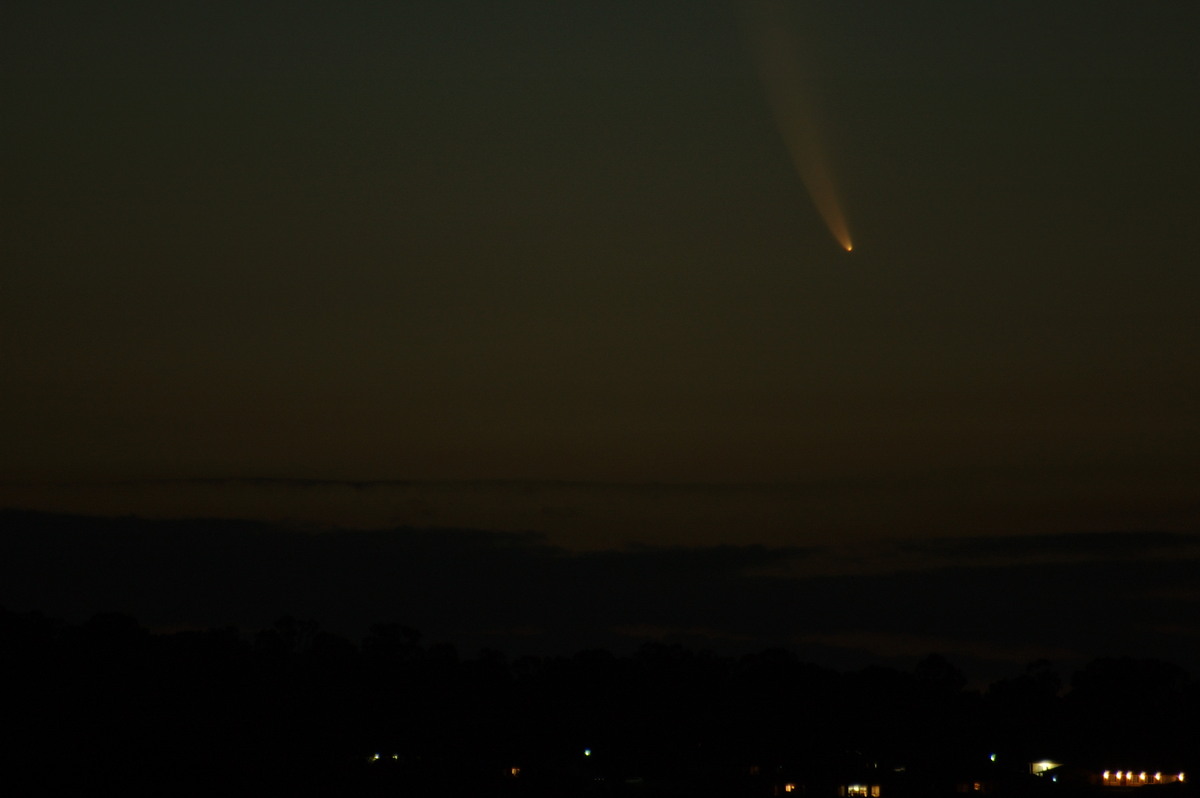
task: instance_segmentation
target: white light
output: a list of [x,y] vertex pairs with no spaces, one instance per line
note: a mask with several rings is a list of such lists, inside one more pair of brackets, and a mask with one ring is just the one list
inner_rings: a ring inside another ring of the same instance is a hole
[[585,757],[586,756],[591,756],[593,751],[589,748],[585,748],[583,752]]
[[989,760],[993,762],[995,762],[997,758],[995,753],[991,753],[989,756]]

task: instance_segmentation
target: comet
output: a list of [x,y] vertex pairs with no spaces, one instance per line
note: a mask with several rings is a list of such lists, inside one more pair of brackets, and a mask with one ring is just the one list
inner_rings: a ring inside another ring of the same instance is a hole
[[782,0],[742,0],[747,38],[777,126],[797,172],[817,211],[835,241],[848,253],[853,250],[853,242],[833,176],[829,158],[820,133],[818,106],[813,95],[814,71],[806,60],[807,48],[802,47]]

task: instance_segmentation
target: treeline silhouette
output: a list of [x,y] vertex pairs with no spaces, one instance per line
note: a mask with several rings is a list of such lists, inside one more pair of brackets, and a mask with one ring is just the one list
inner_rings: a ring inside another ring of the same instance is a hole
[[76,626],[41,615],[0,610],[0,646],[6,675],[9,781],[19,776],[50,792],[92,793],[114,787],[126,794],[210,795],[218,791],[347,795],[402,792],[419,795],[639,793],[649,795],[769,795],[788,774],[852,774],[868,769],[935,775],[945,781],[995,752],[1014,764],[1044,757],[1075,763],[1140,762],[1179,768],[1194,762],[1200,691],[1184,670],[1165,662],[1134,659],[1098,659],[1064,680],[1046,661],[982,690],[967,690],[965,676],[943,657],[932,653],[909,672],[877,667],[845,674],[802,662],[779,648],[737,658],[649,642],[629,658],[594,649],[564,657],[510,659],[496,650],[463,659],[450,644],[426,644],[418,631],[398,624],[378,624],[358,644],[291,616],[251,635],[232,628],[152,634],[127,615],[101,613]]

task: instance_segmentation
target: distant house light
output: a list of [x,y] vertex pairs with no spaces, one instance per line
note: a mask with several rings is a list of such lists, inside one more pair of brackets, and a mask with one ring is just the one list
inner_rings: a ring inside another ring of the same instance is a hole
[[1049,760],[1043,760],[1038,762],[1034,762],[1030,764],[1030,772],[1035,775],[1040,775],[1048,771],[1061,766],[1061,763],[1054,762]]
[[1105,770],[1102,775],[1101,783],[1106,786],[1122,787],[1142,786],[1148,784],[1164,784],[1184,781],[1185,774],[1181,772],[1177,774],[1171,773],[1164,774],[1160,771],[1152,773],[1146,771],[1136,772],[1131,770],[1127,771],[1111,771]]
[[784,785],[784,791],[788,793],[794,792],[796,789],[796,785],[793,783],[788,783]]
[[992,754],[989,754],[989,759],[991,762],[995,762],[998,756],[994,753],[990,753]]

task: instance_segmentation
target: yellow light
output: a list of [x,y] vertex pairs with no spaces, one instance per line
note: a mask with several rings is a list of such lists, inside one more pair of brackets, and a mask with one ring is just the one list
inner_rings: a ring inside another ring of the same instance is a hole
[[784,788],[785,792],[791,792],[795,791],[796,786],[792,783],[787,783]]
[[1107,781],[1110,777],[1110,771],[1107,770],[1103,772],[1103,779]]
[[1141,781],[1146,781],[1147,779],[1147,774],[1146,772],[1142,772],[1139,777]]
[[1161,782],[1162,778],[1162,776],[1161,772],[1156,772],[1154,778],[1155,782]]

